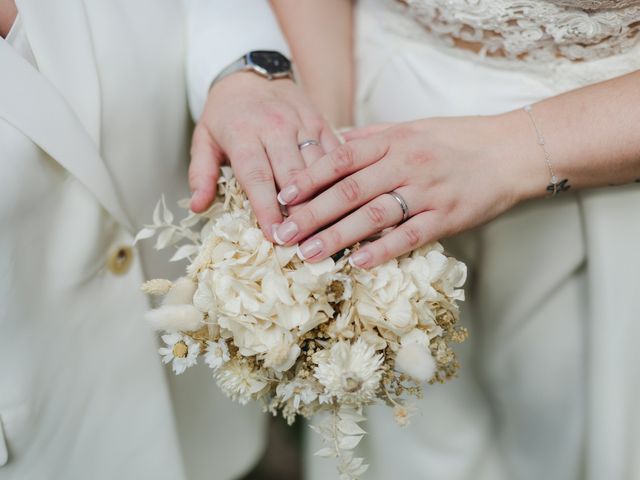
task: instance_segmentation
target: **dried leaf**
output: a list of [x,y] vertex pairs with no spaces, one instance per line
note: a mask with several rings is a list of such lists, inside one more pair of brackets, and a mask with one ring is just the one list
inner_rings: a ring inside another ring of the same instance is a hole
[[314,453],[315,456],[324,457],[331,457],[336,456],[336,452],[331,448],[327,447],[321,449]]
[[172,244],[173,240],[174,228],[168,227],[161,232],[158,236],[155,246],[155,250],[161,250]]
[[198,252],[200,246],[191,244],[180,246],[170,260],[172,262],[182,260]]
[[338,422],[338,429],[343,433],[347,435],[362,435],[366,433],[365,431],[352,420],[348,420],[343,419]]
[[350,450],[355,448],[359,443],[363,437],[363,435],[351,435],[345,436],[339,441],[339,448],[345,450]]
[[155,235],[156,231],[154,228],[145,227],[138,232],[134,240],[133,245],[136,245],[138,241],[142,240],[147,239]]

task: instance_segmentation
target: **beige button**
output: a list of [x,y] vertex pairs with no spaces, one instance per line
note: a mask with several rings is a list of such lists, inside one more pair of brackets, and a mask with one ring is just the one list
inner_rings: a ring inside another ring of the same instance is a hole
[[119,275],[124,275],[129,269],[133,260],[133,250],[128,246],[120,246],[114,251],[110,257],[107,262],[107,267],[112,274]]

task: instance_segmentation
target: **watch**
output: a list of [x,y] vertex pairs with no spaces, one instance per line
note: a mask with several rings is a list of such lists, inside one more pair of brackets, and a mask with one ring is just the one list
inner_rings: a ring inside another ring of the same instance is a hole
[[294,79],[291,61],[285,56],[279,52],[275,51],[251,51],[229,65],[218,74],[210,84],[210,88],[223,78],[233,73],[240,71],[252,71],[270,80],[285,78],[289,78]]

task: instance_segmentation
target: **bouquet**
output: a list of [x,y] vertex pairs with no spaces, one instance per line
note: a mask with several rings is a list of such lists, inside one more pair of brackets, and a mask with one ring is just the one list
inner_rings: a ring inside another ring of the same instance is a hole
[[[312,427],[323,439],[326,446],[316,454],[336,458],[341,479],[356,479],[368,466],[352,452],[366,433],[359,424],[365,420],[363,407],[380,401],[392,408],[397,423],[406,425],[413,410],[408,399],[421,396],[426,383],[443,382],[455,376],[459,365],[451,345],[466,339],[467,330],[456,325],[459,313],[457,302],[463,300],[466,265],[444,254],[442,246],[435,243],[369,270],[352,267],[347,260],[354,248],[315,264],[299,259],[295,247],[275,246],[263,236],[245,196],[229,168],[223,168],[218,184],[218,197],[209,210],[201,214],[190,212],[176,224],[163,198],[156,207],[152,224],[139,231],[136,241],[157,235],[156,248],[177,247],[171,261],[189,260],[185,276],[175,281],[155,278],[142,285],[146,293],[163,297],[160,307],[147,312],[147,319],[162,335],[161,359],[178,375],[203,359],[223,393],[242,404],[259,400],[272,415],[281,414],[291,425],[299,414],[307,418],[324,411],[321,422]],[[179,204],[188,211],[188,200]]]

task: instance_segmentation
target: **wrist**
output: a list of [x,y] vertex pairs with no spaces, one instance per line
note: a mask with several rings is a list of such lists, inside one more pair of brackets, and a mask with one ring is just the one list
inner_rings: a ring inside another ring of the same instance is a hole
[[498,169],[509,193],[512,197],[515,203],[548,195],[546,188],[550,180],[549,170],[545,162],[544,152],[538,143],[536,133],[526,112],[522,108],[492,117],[494,122],[494,127],[503,139],[497,146],[495,154],[496,160],[500,165]]

